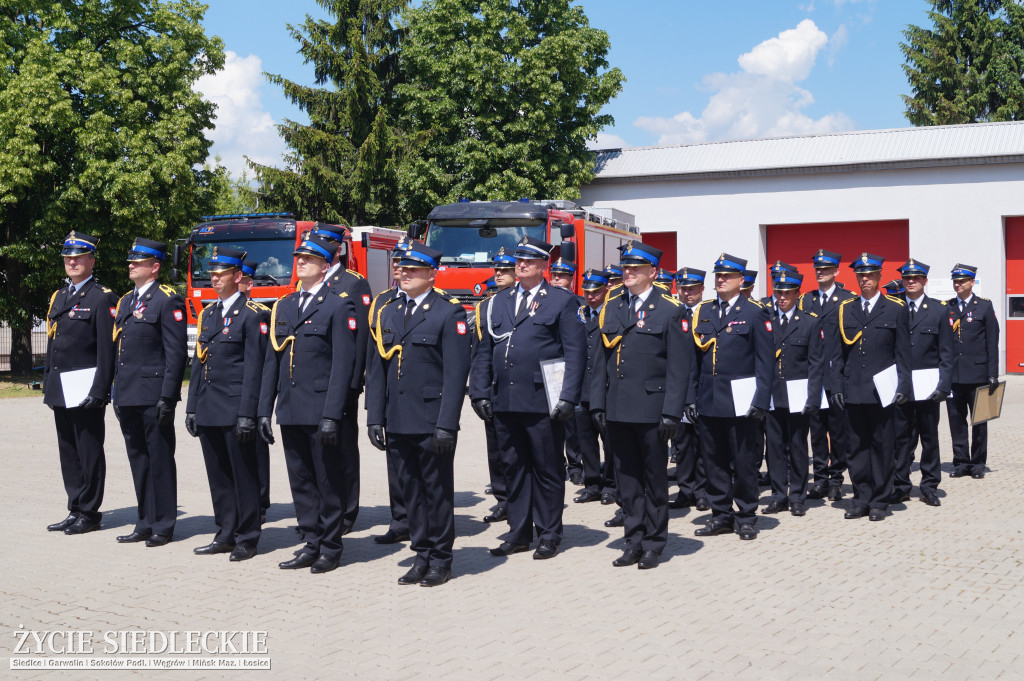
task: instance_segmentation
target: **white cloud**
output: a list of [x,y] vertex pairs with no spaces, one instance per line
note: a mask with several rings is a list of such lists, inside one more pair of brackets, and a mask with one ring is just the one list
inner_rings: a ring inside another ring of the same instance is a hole
[[[819,54],[832,41],[810,19],[804,19],[796,28],[783,31],[776,37],[763,42],[738,58],[741,71],[728,74],[720,73],[708,74],[703,80],[703,88],[713,93],[700,116],[684,111],[670,118],[653,116],[640,117],[633,123],[637,127],[659,135],[658,144],[667,145],[693,143],[717,139],[738,139],[824,133],[853,128],[853,122],[840,111],[815,119],[802,112],[815,101],[812,93],[796,84],[809,76]],[[847,38],[845,31],[837,31],[835,38],[839,49]]]
[[827,51],[828,65],[833,66],[836,60],[838,52],[845,48],[849,41],[849,32],[845,24],[841,24],[833,35],[829,38]]
[[211,158],[218,154],[224,164],[236,178],[247,168],[243,155],[259,163],[280,166],[285,146],[278,134],[275,122],[269,113],[263,110],[261,87],[265,84],[260,57],[252,54],[243,58],[231,51],[226,51],[224,68],[215,74],[204,76],[197,81],[195,89],[217,105],[215,127],[209,134],[212,141]]
[[621,137],[617,135],[609,133],[599,132],[594,140],[589,141],[587,145],[588,149],[594,150],[624,148],[630,145]]

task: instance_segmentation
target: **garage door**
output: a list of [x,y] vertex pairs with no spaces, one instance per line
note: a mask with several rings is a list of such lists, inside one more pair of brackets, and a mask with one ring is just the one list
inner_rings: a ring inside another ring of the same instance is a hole
[[642,236],[643,242],[663,251],[659,266],[669,272],[674,272],[677,268],[677,258],[676,251],[678,236],[677,232],[644,232]]
[[778,259],[797,267],[804,276],[803,291],[814,290],[816,285],[813,275],[812,257],[819,248],[842,254],[843,258],[837,278],[852,292],[859,293],[854,273],[847,265],[860,253],[867,252],[883,256],[885,260],[882,275],[882,284],[900,276],[896,269],[905,263],[909,257],[909,225],[907,220],[887,220],[881,221],[786,224],[768,225],[766,229],[766,259],[770,266]]
[[[1010,373],[1024,373],[1024,217],[1012,217],[1006,219],[1006,265],[1007,299],[1005,331],[1006,347],[1006,370]],[[999,301],[993,301],[999,314]]]

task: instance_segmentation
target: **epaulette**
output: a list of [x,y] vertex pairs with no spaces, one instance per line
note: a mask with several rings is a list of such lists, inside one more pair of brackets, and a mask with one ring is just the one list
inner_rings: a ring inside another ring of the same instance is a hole
[[975,297],[979,300],[990,302],[990,299],[979,296],[976,295]]
[[800,295],[798,299],[798,303],[797,307],[800,311],[804,311],[803,303],[804,301],[804,297],[808,294],[805,292]]
[[653,285],[667,291],[670,290],[669,287],[659,282],[654,282]]
[[762,309],[767,307],[766,305],[762,303],[758,300],[753,298],[749,298],[748,301],[749,302],[753,303],[759,307],[763,308]]
[[886,294],[885,297],[891,301],[900,304],[901,306],[905,306],[907,304],[902,299]]
[[340,298],[344,298],[348,297],[348,293],[346,292],[341,292],[339,295]]
[[251,299],[246,301],[246,306],[257,312],[267,311],[268,313],[271,309]]
[[455,305],[461,305],[461,301],[456,297],[452,296],[453,297],[445,298],[449,302]]
[[803,311],[807,314],[808,314],[814,318],[818,318],[819,316],[818,314],[812,311]]
[[437,287],[433,287],[433,290],[438,293],[442,295],[447,295],[446,291]]
[[840,303],[840,307],[844,306],[848,304],[857,299],[855,296],[854,298],[850,298]]
[[169,297],[176,295],[176,291],[170,286],[163,284],[159,284],[159,290],[166,294]]
[[105,286],[101,285],[99,287],[103,293],[107,294],[112,293],[113,293],[113,291]]
[[611,291],[620,287],[616,287],[609,290],[609,294],[607,297],[606,302],[620,297],[624,294],[624,289],[620,290],[614,295],[610,295]]
[[662,294],[661,297],[666,300],[673,304],[674,306],[678,307],[682,305],[682,303],[672,296],[668,294]]
[[363,275],[356,271],[351,269],[346,268],[346,271],[351,274],[357,277],[358,278],[362,279],[366,278]]
[[947,301],[941,300],[943,301],[939,301],[941,305],[946,306],[948,305]]

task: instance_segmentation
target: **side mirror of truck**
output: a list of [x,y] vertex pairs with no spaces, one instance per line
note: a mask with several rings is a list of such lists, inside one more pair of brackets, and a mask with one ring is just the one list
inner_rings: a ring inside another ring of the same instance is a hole
[[560,252],[562,259],[567,260],[572,262],[576,262],[576,244],[572,242],[563,242],[560,246],[561,250]]
[[408,234],[411,239],[421,239],[424,235],[426,231],[426,223],[423,221],[415,221],[408,226],[407,231]]
[[560,235],[563,240],[575,237],[575,227],[573,223],[567,223],[563,221],[560,225]]

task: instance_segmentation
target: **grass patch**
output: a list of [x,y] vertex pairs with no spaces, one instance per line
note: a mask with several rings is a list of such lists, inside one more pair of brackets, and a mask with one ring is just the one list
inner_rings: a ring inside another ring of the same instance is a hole
[[0,372],[0,399],[23,397],[42,396],[41,390],[32,388],[31,384],[35,382],[41,382],[42,378],[42,372],[38,372],[30,376],[23,376],[13,375],[9,372]]

